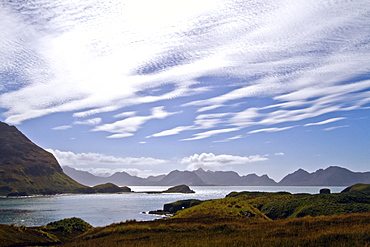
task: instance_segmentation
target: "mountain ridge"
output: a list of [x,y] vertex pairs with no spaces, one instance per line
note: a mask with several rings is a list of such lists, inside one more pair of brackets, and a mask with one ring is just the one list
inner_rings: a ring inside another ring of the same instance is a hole
[[[186,184],[190,186],[208,186],[212,185],[225,186],[349,186],[358,183],[370,183],[370,172],[353,172],[348,169],[336,166],[331,166],[325,169],[321,169],[310,173],[301,168],[292,173],[288,174],[278,182],[270,178],[266,174],[259,176],[254,173],[240,176],[239,174],[233,171],[206,171],[201,168],[193,171],[184,171],[174,170],[167,174],[156,176],[151,176],[147,178],[136,177],[124,172],[116,173],[111,176],[106,178],[95,176],[96,180],[100,183],[105,182],[112,182],[120,186],[165,186],[182,184]],[[73,168],[64,166],[63,168],[67,174],[79,182],[84,183],[77,175],[79,171]],[[90,183],[94,180],[89,179]],[[113,182],[112,176],[115,178]],[[130,179],[124,179],[125,177]]]

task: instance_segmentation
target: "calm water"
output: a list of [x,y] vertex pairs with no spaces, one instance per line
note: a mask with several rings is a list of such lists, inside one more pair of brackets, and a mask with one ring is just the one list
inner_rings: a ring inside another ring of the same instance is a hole
[[[66,218],[75,217],[79,217],[94,226],[103,226],[131,219],[141,220],[150,220],[160,217],[141,213],[153,210],[162,209],[164,204],[179,200],[190,199],[198,199],[202,200],[222,198],[232,191],[267,191],[271,192],[282,191],[287,191],[293,193],[308,193],[317,194],[322,187],[312,186],[235,186],[193,186],[190,188],[197,192],[194,194],[152,194],[138,193],[116,194],[69,195],[62,195],[42,197],[12,198],[0,198],[0,224],[10,224],[30,226],[36,226],[45,225],[50,222]],[[137,186],[131,186],[131,189],[136,192],[143,191],[161,191],[169,188],[160,186],[153,187]],[[346,187],[329,187],[333,193],[339,192]]]

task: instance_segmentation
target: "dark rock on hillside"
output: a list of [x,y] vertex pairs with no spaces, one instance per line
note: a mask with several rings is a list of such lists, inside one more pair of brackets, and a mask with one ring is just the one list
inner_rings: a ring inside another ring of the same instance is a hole
[[50,194],[72,192],[85,187],[72,179],[65,174],[55,158],[52,154],[39,147],[22,134],[16,127],[0,122],[0,195],[20,195],[43,194]]
[[353,172],[347,169],[339,167],[331,166],[324,170],[322,169],[317,170],[316,172],[310,173],[301,169],[300,169],[293,173],[288,175],[281,180],[278,184],[286,186],[342,186],[348,186],[357,183],[370,183],[370,172]]
[[201,204],[203,201],[195,199],[190,199],[188,200],[184,200],[178,201],[171,203],[166,204],[163,206],[163,210],[159,210],[149,211],[149,214],[167,215],[171,215],[176,213],[177,211]]
[[322,188],[324,189],[320,189],[319,193],[322,194],[331,194],[331,190],[327,188]]

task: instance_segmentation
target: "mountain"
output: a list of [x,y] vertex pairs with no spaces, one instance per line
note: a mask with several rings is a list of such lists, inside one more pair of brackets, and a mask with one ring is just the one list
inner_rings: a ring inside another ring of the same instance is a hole
[[252,186],[269,186],[276,185],[276,182],[270,178],[266,175],[258,176],[255,174],[251,174],[244,176],[239,176],[238,173],[231,171],[205,171],[200,168],[193,172],[198,175],[198,177],[202,179],[206,184],[211,185],[216,185],[235,186],[239,185]]
[[334,166],[332,166],[325,169],[320,169],[312,173],[308,173],[306,170],[300,169],[295,172],[284,177],[277,185],[292,186],[347,186],[352,185],[358,183],[370,183],[370,172],[353,172],[345,168]]
[[142,178],[130,175],[124,172],[119,172],[107,177],[102,177],[96,176],[85,171],[81,171],[67,166],[63,167],[64,172],[72,178],[81,183],[88,186],[93,186],[104,183],[113,183],[119,186],[173,186],[181,184],[185,184],[191,186],[221,185],[230,186],[244,185],[248,186],[267,186],[276,185],[277,183],[266,175],[258,176],[255,174],[251,174],[244,176],[239,176],[236,172],[230,171],[205,171],[200,168],[195,171],[181,171],[175,170],[166,175],[150,176],[147,178]]
[[78,170],[68,166],[63,166],[62,168],[65,174],[82,184],[88,186],[95,186],[101,184],[107,183],[104,177],[102,177],[96,176],[86,171]]
[[65,174],[55,158],[52,154],[39,147],[32,142],[15,127],[7,125],[6,123],[0,122],[0,196],[13,195],[48,194],[72,192],[85,187],[72,179]]
[[125,172],[118,172],[106,178],[106,181],[112,183],[116,184],[120,186],[135,185],[145,185],[146,181],[145,179],[135,176],[133,176]]
[[259,176],[255,174],[249,174],[245,176],[242,176],[241,179],[241,185],[252,186],[273,186],[278,184],[272,179],[270,178],[266,175]]
[[178,185],[185,184],[191,186],[200,186],[207,185],[196,173],[188,171],[180,171],[176,170],[171,172],[158,182],[157,181],[158,185]]

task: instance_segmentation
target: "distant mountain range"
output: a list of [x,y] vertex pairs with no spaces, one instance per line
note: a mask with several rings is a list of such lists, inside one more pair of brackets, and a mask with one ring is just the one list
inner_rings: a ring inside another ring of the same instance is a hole
[[155,176],[151,176],[147,178],[141,178],[136,176],[132,176],[124,172],[119,172],[107,177],[102,177],[96,176],[88,172],[78,170],[64,165],[63,169],[65,173],[78,182],[88,186],[94,186],[103,183],[113,183],[119,186],[172,186],[182,184],[186,184],[190,186],[204,186],[209,185],[232,186],[349,186],[358,183],[370,183],[370,172],[353,172],[344,168],[333,166],[310,173],[302,169],[300,169],[286,176],[278,183],[266,175],[259,176],[252,174],[241,176],[237,173],[232,171],[207,171],[200,169],[193,171],[181,171],[175,170],[166,175]]

